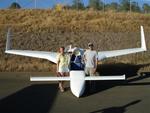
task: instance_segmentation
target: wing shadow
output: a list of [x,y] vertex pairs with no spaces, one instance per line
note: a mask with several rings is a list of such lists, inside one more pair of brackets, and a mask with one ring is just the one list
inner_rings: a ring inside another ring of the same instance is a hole
[[55,101],[56,96],[58,91],[57,88],[58,87],[57,84],[40,84],[36,85],[32,85],[25,88],[5,98],[1,100],[0,101],[0,113],[46,113],[50,111],[54,101]]
[[[138,72],[140,68],[142,68],[146,66],[149,66],[150,64],[137,65],[127,64],[119,63],[117,64],[105,64],[98,66],[98,71],[99,75],[107,76],[116,75],[121,75],[125,74],[127,79],[128,80],[122,81],[94,81],[86,82],[86,90],[84,95],[83,96],[83,97],[103,91],[111,88],[115,86],[126,85],[150,85],[150,81],[149,83],[130,83],[136,81],[137,81],[150,77],[149,75],[150,73],[148,72],[143,73],[145,74],[143,77],[143,74],[140,74],[140,76],[138,76]],[[133,79],[129,79],[130,77],[132,78],[133,76]],[[91,86],[92,84],[92,88]]]

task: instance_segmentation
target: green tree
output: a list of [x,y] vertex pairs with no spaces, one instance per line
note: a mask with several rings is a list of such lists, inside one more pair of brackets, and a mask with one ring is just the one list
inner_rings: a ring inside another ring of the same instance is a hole
[[121,3],[120,10],[125,11],[130,11],[130,0],[120,0]]
[[20,3],[13,2],[10,6],[9,8],[12,9],[20,9],[22,7],[18,4]]
[[103,2],[100,0],[89,0],[89,8],[93,8],[94,9],[99,10],[103,9]]
[[106,7],[106,10],[111,10],[118,11],[119,7],[119,4],[115,2],[110,3],[112,4],[108,4],[104,7]]
[[141,10],[137,2],[132,2],[131,5],[131,10],[134,12],[141,12]]
[[143,9],[144,13],[149,13],[150,11],[150,6],[146,3],[144,4],[143,5]]
[[84,9],[85,8],[84,5],[81,0],[73,0],[73,3],[72,8],[75,9]]

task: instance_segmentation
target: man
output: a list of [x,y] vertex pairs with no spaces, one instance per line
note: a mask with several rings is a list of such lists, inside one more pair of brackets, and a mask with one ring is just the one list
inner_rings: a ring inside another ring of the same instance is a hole
[[[98,58],[97,60],[98,56],[97,53],[93,48],[94,45],[91,43],[88,44],[89,49],[86,50],[84,54],[85,68],[85,74],[89,76],[95,76],[96,75],[96,71],[98,62]],[[92,91],[93,92],[95,88],[95,84],[93,83],[91,82],[93,81],[89,82],[90,84],[89,83],[90,87],[90,91]]]
[[75,47],[72,52],[71,56],[70,57],[70,70],[84,70],[83,60],[82,59],[81,52],[79,48]]
[[84,54],[85,68],[85,74],[87,75],[94,76],[96,73],[97,66],[98,62],[97,57],[98,57],[97,53],[93,48],[94,45],[91,43],[88,44],[89,49],[86,50]]
[[[69,57],[66,53],[65,55],[64,48],[65,47],[60,47],[59,49],[59,53],[57,57],[57,72],[59,77],[62,77],[70,75],[69,74],[69,70],[68,65],[69,61]],[[59,87],[61,92],[65,92],[64,91],[63,81],[60,81],[59,83]]]

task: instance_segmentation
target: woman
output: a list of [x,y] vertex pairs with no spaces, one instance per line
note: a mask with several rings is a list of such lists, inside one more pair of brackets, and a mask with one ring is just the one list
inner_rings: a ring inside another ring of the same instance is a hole
[[[57,72],[59,77],[61,77],[68,76],[69,72],[69,67],[68,69],[69,61],[69,57],[66,53],[65,55],[64,48],[65,47],[60,47],[59,49],[59,53],[57,57]],[[59,83],[59,87],[61,92],[65,92],[64,91],[63,81],[60,81]]]

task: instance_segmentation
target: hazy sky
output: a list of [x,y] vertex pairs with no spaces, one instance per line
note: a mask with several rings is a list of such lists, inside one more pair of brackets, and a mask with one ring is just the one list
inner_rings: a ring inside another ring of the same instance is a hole
[[[74,0],[0,0],[0,8],[5,8],[9,7],[12,2],[16,2],[16,1],[22,6],[20,7],[27,8],[34,8],[35,6],[35,1],[37,1],[36,5],[37,5],[38,8],[47,8],[52,7],[56,4],[58,3],[67,4],[72,4],[72,1]],[[138,2],[141,7],[143,3],[146,3],[150,4],[150,0],[131,0],[134,1]],[[105,3],[115,2],[119,2],[119,0],[101,0],[106,2]],[[82,0],[82,2],[86,5],[88,5],[88,1],[90,0]]]

